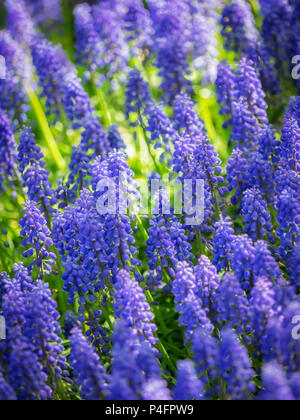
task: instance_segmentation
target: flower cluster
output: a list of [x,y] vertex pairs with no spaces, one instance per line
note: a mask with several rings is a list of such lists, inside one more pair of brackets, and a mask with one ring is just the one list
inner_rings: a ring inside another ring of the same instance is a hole
[[300,105],[297,58],[300,50],[300,8],[298,0],[230,0],[104,0],[98,1],[4,0],[0,10],[0,400],[300,400]]

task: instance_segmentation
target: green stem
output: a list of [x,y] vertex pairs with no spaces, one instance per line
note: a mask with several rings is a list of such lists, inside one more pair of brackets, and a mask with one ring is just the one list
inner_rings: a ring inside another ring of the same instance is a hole
[[50,128],[46,117],[39,99],[35,92],[28,85],[24,85],[32,108],[35,114],[46,142],[49,150],[56,164],[59,169],[66,169],[66,163],[63,158],[59,150],[56,142]]
[[105,100],[102,90],[97,86],[96,81],[96,76],[94,72],[92,75],[92,82],[94,90],[98,100],[99,110],[100,110],[104,125],[110,128],[112,119]]
[[149,290],[145,290],[145,293],[147,300],[151,307],[154,313],[155,317],[159,323],[161,327],[164,334],[166,335],[168,334],[168,330],[167,327],[159,310],[153,305],[151,304],[155,301],[154,300],[150,291]]
[[161,341],[159,341],[157,346],[159,351],[160,351],[162,355],[165,359],[168,365],[171,372],[175,377],[176,375],[177,370],[175,365],[171,359],[169,355]]

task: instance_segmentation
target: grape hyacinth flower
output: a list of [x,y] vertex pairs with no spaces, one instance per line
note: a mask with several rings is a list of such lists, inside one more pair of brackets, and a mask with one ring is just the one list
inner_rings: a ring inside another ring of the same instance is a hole
[[268,52],[263,42],[260,38],[259,33],[255,25],[254,17],[251,10],[251,6],[244,0],[234,0],[232,4],[226,5],[223,10],[221,22],[222,28],[222,34],[225,41],[225,48],[228,50],[233,50],[241,56],[252,60],[260,73],[263,85],[273,93],[279,93],[279,88],[277,78]]
[[228,50],[232,50],[243,56],[251,56],[258,40],[258,33],[255,27],[254,17],[251,11],[251,8],[249,4],[242,0],[234,0],[232,4],[226,5],[224,9],[223,9],[221,21],[222,29],[221,33],[225,41],[225,48]]
[[10,123],[10,122],[5,112],[0,108],[0,190],[3,190],[4,186],[3,184],[6,177],[9,181],[12,178],[15,172],[15,165],[16,153],[15,155],[16,144]]
[[28,108],[27,104],[28,100],[24,87],[24,83],[28,83],[32,71],[29,59],[18,43],[14,41],[8,31],[2,30],[0,33],[0,55],[5,58],[6,70],[5,79],[0,78],[0,108],[5,111],[12,122],[12,126],[14,130],[20,125],[16,120],[18,118],[22,121],[26,121],[26,112]]
[[191,137],[198,136],[202,134],[206,134],[206,130],[203,122],[196,112],[194,107],[195,105],[194,103],[186,93],[181,93],[176,96],[174,103],[174,113],[173,122],[174,128],[182,134],[187,134]]
[[[99,213],[105,213],[101,216],[104,232],[105,249],[109,258],[108,262],[111,273],[114,278],[121,268],[125,269],[129,265],[130,271],[134,272],[135,277],[140,281],[144,281],[137,268],[142,264],[136,257],[137,250],[135,246],[135,240],[130,222],[130,218],[126,213],[128,208],[135,210],[133,205],[139,205],[141,198],[137,190],[137,185],[133,178],[133,173],[125,159],[126,155],[122,152],[115,151],[108,154],[107,158],[103,160],[99,157],[91,167],[93,178],[92,186],[94,191],[94,198],[97,203],[102,202],[107,200],[107,181],[109,180],[111,188],[115,188],[116,207],[113,211],[107,212],[107,206],[101,208]],[[100,207],[96,204],[98,213]],[[126,186],[126,193],[123,191]],[[103,181],[103,187],[100,186]]]
[[198,265],[196,265],[194,269],[195,275],[196,284],[195,291],[196,296],[202,301],[203,307],[206,311],[209,317],[213,320],[215,315],[215,302],[217,298],[217,291],[219,287],[220,283],[220,278],[218,274],[215,266],[211,264],[210,260],[203,254],[198,260]]
[[250,311],[249,302],[238,280],[234,274],[230,273],[225,273],[217,292],[216,307],[217,305],[217,319],[220,324],[226,323],[227,327],[234,329],[238,334],[243,336],[243,340],[246,344],[250,341],[248,335],[251,333],[252,329],[250,321]]
[[34,135],[30,127],[24,127],[20,133],[19,139],[18,156],[19,168],[22,175],[22,184],[27,190],[28,199],[40,205],[40,208],[47,220],[49,225],[50,219],[50,213],[54,211],[52,207],[57,201],[54,191],[49,180],[50,174],[45,168],[44,157],[40,149],[36,144]]
[[276,314],[275,307],[275,291],[272,282],[267,278],[263,277],[259,277],[256,281],[254,286],[251,292],[249,302],[251,310],[251,323],[253,327],[254,335],[253,342],[255,345],[256,351],[261,351],[260,344],[263,340],[263,336],[265,335],[267,327],[269,320]]
[[184,400],[199,400],[203,399],[203,386],[202,381],[198,379],[193,362],[190,360],[185,360],[178,363],[178,369],[177,380],[176,384],[174,388],[174,399],[183,401]]
[[79,79],[75,68],[70,62],[60,46],[55,46],[50,42],[44,39],[37,39],[32,46],[32,59],[39,79],[38,83],[42,90],[42,97],[46,97],[46,105],[47,115],[53,115],[53,122],[57,121],[62,106],[74,128],[79,128],[84,125],[85,121],[91,117],[94,111],[88,95],[83,88]]
[[[125,320],[121,320],[114,326],[112,358],[113,356],[109,400],[137,400],[149,397],[151,391],[151,397],[159,400],[161,396],[168,395],[166,383],[162,380],[160,368],[158,361],[155,357],[152,349],[149,343],[139,336],[136,330],[129,327]],[[151,390],[151,383],[157,384]]]
[[278,153],[281,159],[281,165],[286,165],[292,170],[296,172],[300,172],[300,166],[299,162],[300,156],[299,152],[300,144],[300,135],[299,112],[299,100],[295,98],[291,98],[289,106],[285,114],[284,120],[284,124],[282,130],[281,141],[279,145]]
[[126,87],[126,116],[129,121],[131,114],[136,114],[137,118],[137,121],[131,123],[131,125],[136,126],[138,122],[143,128],[143,116],[144,114],[152,103],[152,99],[148,84],[143,78],[140,71],[135,69],[129,73],[128,77],[128,81]]
[[108,392],[108,378],[102,365],[99,357],[95,352],[86,339],[79,328],[74,328],[71,334],[71,352],[69,360],[70,364],[73,369],[75,383],[80,390],[81,397],[85,400],[104,400]]
[[268,233],[268,239],[272,239],[272,233],[273,228],[271,220],[271,216],[267,207],[267,203],[263,199],[258,189],[254,188],[253,189],[249,189],[244,192],[242,202],[241,211],[245,224],[245,232],[255,241],[265,238]]
[[260,400],[271,401],[294,401],[295,399],[287,378],[282,366],[276,362],[272,362],[263,366],[263,391],[260,393],[259,398]]
[[299,340],[295,339],[293,331],[295,327],[293,321],[299,314],[300,305],[298,297],[295,301],[290,301],[281,314],[276,316],[270,320],[267,331],[263,338],[262,345],[264,359],[268,362],[276,361],[284,366],[287,373],[292,374],[299,371],[300,360],[299,357]]
[[68,339],[71,337],[71,333],[73,329],[80,326],[80,323],[77,316],[75,315],[73,311],[67,311],[64,317],[64,321],[63,328],[65,335]]
[[154,145],[154,149],[162,149],[162,152],[160,156],[160,162],[165,162],[165,154],[170,154],[178,137],[178,135],[173,127],[171,122],[167,116],[164,112],[162,107],[153,102],[147,109],[147,114],[148,124],[146,129],[150,136],[149,141]]
[[120,134],[119,129],[117,125],[113,125],[111,126],[110,126],[108,131],[107,138],[109,145],[109,146],[112,151],[116,150],[118,151],[125,148],[126,147],[122,138]]
[[271,252],[271,248],[266,241],[261,240],[254,243],[255,249],[255,256],[253,262],[253,273],[254,279],[260,277],[266,277],[271,280],[272,280],[274,284],[279,285],[283,278],[282,273],[277,262],[273,256]]
[[215,83],[216,87],[217,99],[218,103],[221,105],[220,114],[228,117],[228,119],[223,125],[224,128],[230,127],[232,124],[233,100],[234,96],[233,97],[235,83],[236,75],[233,69],[227,61],[221,61],[218,66],[217,78]]
[[7,382],[0,370],[0,400],[5,401],[11,401],[16,400],[16,396],[14,391],[13,389]]
[[235,273],[244,291],[249,292],[253,284],[253,263],[255,256],[255,248],[251,239],[248,235],[241,235],[236,237],[236,238],[232,245],[233,251],[232,265],[232,269]]
[[265,160],[262,154],[258,152],[251,152],[247,154],[247,157],[249,165],[249,180],[250,186],[259,190],[262,197],[269,205],[274,206],[275,196],[274,168],[273,164],[271,160]]
[[147,247],[146,254],[149,259],[149,268],[150,270],[148,283],[154,286],[160,286],[167,276],[173,279],[175,274],[174,270],[178,262],[191,260],[192,256],[191,252],[191,247],[185,235],[185,230],[181,223],[179,218],[172,214],[174,211],[170,206],[169,199],[165,191],[161,190],[157,193],[156,202],[156,207],[154,211],[155,214],[150,222],[150,226],[148,230],[149,238],[146,243]]
[[55,23],[62,21],[62,14],[61,5],[59,0],[25,0],[28,9],[30,14],[38,25],[42,25],[46,28],[48,28]]
[[158,10],[155,21],[155,49],[157,53],[156,64],[159,69],[159,74],[163,80],[161,88],[164,93],[165,102],[171,105],[175,99],[176,95],[183,91],[189,94],[192,93],[192,85],[188,77],[190,73],[188,58],[189,50],[188,45],[187,32],[185,28],[190,22],[189,10],[187,4],[183,2],[172,1],[172,5],[168,0]]
[[156,331],[156,327],[153,321],[154,317],[148,304],[143,290],[136,280],[130,276],[128,272],[121,269],[117,275],[117,280],[114,286],[115,288],[113,307],[115,311],[115,316],[127,322],[129,327],[136,329],[139,335],[146,337],[149,342],[154,345],[157,344],[157,340],[154,336],[154,332]]
[[35,27],[28,10],[26,4],[24,0],[19,0],[17,3],[13,0],[5,0],[5,5],[7,13],[7,28],[10,32],[15,40],[27,47],[31,45],[36,37],[38,37],[38,33]]
[[153,30],[149,10],[146,9],[142,1],[129,0],[125,0],[124,3],[125,8],[124,15],[124,28],[126,32],[126,37],[129,42],[133,42],[133,54],[135,51],[135,47],[139,48],[151,48],[153,43],[152,39],[153,35]]
[[230,192],[235,191],[231,199],[232,204],[236,205],[240,203],[244,191],[246,191],[250,187],[249,182],[249,164],[242,151],[238,148],[234,148],[231,156],[229,159],[227,167],[227,191]]
[[23,257],[26,258],[35,257],[33,264],[39,268],[39,277],[43,278],[43,274],[48,275],[52,272],[52,267],[55,263],[56,255],[48,249],[53,245],[50,231],[47,226],[46,220],[34,203],[29,201],[25,206],[23,211],[24,215],[20,221],[21,230],[20,234],[23,239],[21,245],[24,247],[30,246],[27,250],[23,252]]
[[255,386],[253,382],[254,372],[252,368],[252,364],[248,355],[246,348],[240,344],[237,336],[231,330],[227,329],[222,332],[222,337],[217,360],[217,364],[221,378],[226,384],[226,392],[227,397],[233,400],[247,400],[255,390]]
[[263,22],[261,32],[263,38],[267,49],[271,57],[275,59],[276,68],[279,74],[282,72],[282,64],[289,63],[293,53],[293,48],[291,43],[293,38],[292,35],[292,11],[291,7],[286,0],[260,0],[260,2],[263,18]]
[[232,256],[232,244],[235,237],[231,219],[228,217],[224,218],[221,215],[220,221],[216,223],[216,232],[214,238],[214,247],[213,251],[214,257],[212,263],[217,266],[217,271],[220,272],[223,270],[230,271]]
[[[217,377],[218,375],[216,363],[218,354],[218,343],[217,339],[208,334],[201,328],[200,328],[195,331],[193,339],[193,343],[192,347],[194,355],[194,359],[198,376],[200,376],[205,385],[206,391],[207,396],[213,396],[214,392],[219,390],[217,383]],[[206,388],[211,388],[209,390]]]
[[[59,315],[56,307],[56,303],[52,298],[49,286],[40,281],[34,282],[29,276],[29,272],[21,264],[15,267],[15,274],[13,280],[6,283],[6,292],[3,298],[3,314],[7,322],[7,338],[4,344],[8,349],[8,379],[15,389],[19,399],[50,399],[57,384],[66,374],[66,368],[65,359],[62,355],[63,347],[59,336],[61,332],[58,320]],[[48,385],[48,376],[50,379],[51,389]]]
[[73,304],[78,297],[79,305],[79,320],[86,328],[89,341],[93,343],[99,354],[106,352],[108,339],[106,330],[102,327],[101,322],[102,315],[101,304],[96,297],[95,293],[103,291],[106,286],[111,290],[111,284],[109,278],[109,269],[104,265],[107,260],[103,227],[99,215],[92,205],[93,201],[93,195],[84,189],[73,207],[67,207],[63,214],[57,213],[53,220],[53,237],[55,245],[62,257],[64,272],[62,276],[64,283],[63,290],[68,293],[68,303]]
[[288,260],[288,273],[290,277],[292,284],[298,287],[300,286],[300,245],[296,245],[293,249],[291,255]]
[[179,325],[186,327],[185,332],[185,340],[188,344],[192,339],[197,329],[200,328],[208,334],[211,334],[214,328],[211,322],[207,316],[206,311],[202,309],[202,302],[196,294],[196,288],[191,288],[191,284],[195,283],[195,277],[192,266],[185,262],[177,264],[176,274],[175,279],[172,284],[172,290],[175,297],[176,311],[180,313],[179,321]]
[[112,86],[114,90],[118,85],[118,81],[123,82],[128,71],[128,63],[130,56],[130,50],[126,40],[125,27],[125,23],[123,19],[124,13],[124,4],[119,2],[113,2],[110,0],[105,0],[100,3],[93,5],[92,10],[94,25],[95,28],[101,41],[101,48],[102,52],[99,58],[101,61],[101,65],[100,69],[103,74],[99,80],[99,84],[103,83],[106,79],[112,80],[113,85]]
[[91,6],[86,3],[84,3],[76,6],[74,10],[75,25],[76,45],[76,56],[78,64],[82,66],[86,66],[92,72],[96,70],[101,64],[101,56],[102,51],[99,37],[95,27]]

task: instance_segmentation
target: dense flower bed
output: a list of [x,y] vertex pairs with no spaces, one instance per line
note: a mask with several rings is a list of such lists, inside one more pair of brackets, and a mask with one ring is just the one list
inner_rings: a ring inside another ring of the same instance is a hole
[[[82,3],[65,0],[1,0],[6,11],[0,36],[0,65],[6,65],[0,84],[0,327],[0,400],[173,400],[300,400],[300,103],[297,67],[300,49],[300,2],[289,0],[105,0]],[[169,204],[168,185],[190,185],[182,193],[189,205],[178,211],[174,189]],[[152,200],[144,194],[150,184],[159,185]],[[201,220],[193,224],[188,221],[198,213],[202,204]],[[125,179],[127,194],[124,199],[120,178]],[[107,192],[113,193],[116,199],[112,205]],[[100,201],[110,212],[101,212]],[[152,210],[142,211],[152,201]],[[196,184],[202,186],[200,199]]]

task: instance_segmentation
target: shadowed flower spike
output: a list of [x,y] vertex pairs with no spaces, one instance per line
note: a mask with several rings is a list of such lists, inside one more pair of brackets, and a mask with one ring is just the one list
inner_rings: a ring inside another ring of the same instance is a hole
[[291,43],[293,39],[292,34],[292,30],[293,26],[292,21],[292,11],[291,7],[286,0],[260,0],[261,9],[263,17],[263,22],[261,32],[263,38],[266,46],[271,57],[275,59],[276,69],[281,74],[283,66],[289,67],[290,62],[293,52],[293,47]]
[[255,26],[254,17],[251,10],[251,6],[244,0],[234,0],[232,4],[226,5],[222,13],[222,17],[221,21],[222,29],[221,33],[225,40],[225,49],[232,50],[243,56],[251,56],[258,40],[258,32]]
[[233,250],[232,269],[235,273],[244,291],[250,291],[253,284],[253,263],[255,256],[255,248],[252,239],[247,235],[241,235],[236,237],[236,238],[232,245]]
[[231,201],[234,206],[240,203],[243,193],[246,190],[250,187],[249,182],[249,164],[242,151],[238,148],[234,148],[231,156],[229,159],[227,167],[227,179],[226,179],[228,187],[227,188],[228,192],[234,191],[234,195],[231,197]]
[[271,361],[277,361],[283,365],[288,374],[292,374],[300,370],[300,358],[299,360],[300,344],[299,339],[295,339],[295,320],[299,315],[300,305],[299,300],[297,296],[293,302],[291,299],[281,314],[270,319],[267,330],[263,337],[262,346],[264,359],[268,362]]
[[248,344],[250,340],[247,335],[252,331],[250,320],[250,309],[248,300],[238,280],[234,274],[230,273],[225,273],[219,287],[216,302],[218,318],[217,317],[219,323],[226,323],[227,326],[235,330],[238,334],[243,336],[243,340]]
[[193,362],[190,360],[186,360],[178,362],[178,368],[177,381],[174,390],[174,400],[202,400],[204,391],[203,390],[203,383],[198,379],[196,371]]
[[275,314],[275,292],[272,281],[267,278],[263,277],[259,277],[256,281],[254,286],[251,292],[249,301],[251,314],[251,321],[254,333],[253,343],[254,343],[258,352],[262,351],[261,350],[260,344],[262,341],[262,337],[265,335],[269,319],[271,319]]
[[71,337],[71,333],[74,328],[79,327],[80,327],[80,323],[77,316],[75,315],[73,311],[67,311],[64,317],[64,320],[63,329],[65,333],[65,335],[68,339]]
[[263,42],[260,38],[258,30],[256,28],[255,23],[250,4],[243,0],[233,0],[232,4],[226,5],[223,10],[221,22],[222,28],[222,34],[225,40],[225,48],[228,50],[233,50],[241,56],[252,60],[260,73],[263,84],[274,93],[278,93],[279,89],[279,85],[275,73],[269,54]]
[[159,363],[155,357],[152,349],[147,341],[143,341],[142,337],[139,338],[136,330],[129,327],[126,321],[120,321],[114,326],[112,358],[113,356],[109,400],[135,400],[151,398],[159,400],[162,398],[170,399],[167,388],[167,384],[161,377],[161,373]]
[[153,334],[156,330],[156,327],[153,321],[154,317],[148,304],[143,290],[139,285],[135,279],[131,277],[127,271],[121,270],[117,276],[117,280],[115,284],[114,302],[113,305],[115,312],[115,316],[127,322],[129,327],[137,330],[138,334],[146,338],[150,343],[155,345],[157,341]]
[[5,178],[11,179],[14,174],[15,170],[15,163],[16,155],[15,150],[16,148],[16,144],[9,120],[5,112],[0,108],[0,190],[4,189],[3,183]]
[[223,331],[221,335],[222,337],[218,356],[217,360],[217,364],[221,378],[226,384],[226,390],[225,392],[228,398],[234,400],[247,400],[255,390],[255,386],[252,381],[255,373],[252,368],[252,364],[245,347],[241,345],[235,333],[228,329]]
[[207,312],[208,316],[212,319],[214,318],[216,308],[215,303],[217,296],[217,290],[220,284],[220,278],[218,274],[215,266],[210,262],[209,258],[202,254],[198,261],[198,265],[194,267],[196,283],[195,293],[198,298],[202,301],[203,307]]
[[289,385],[286,375],[282,366],[275,362],[267,364],[263,367],[263,391],[260,392],[259,398],[260,400],[271,401],[294,401],[295,399],[291,388]]
[[70,364],[73,369],[74,379],[77,386],[80,390],[81,397],[85,400],[104,400],[108,392],[108,388],[107,384],[108,378],[102,365],[98,355],[95,352],[84,336],[79,328],[74,328],[71,334],[71,352],[69,360]]
[[[200,328],[195,331],[192,347],[194,355],[194,359],[198,376],[200,375],[206,386],[210,384],[210,387],[217,379],[217,369],[216,364],[218,353],[218,342],[215,338],[208,334],[201,328]],[[212,389],[212,394],[214,391]]]
[[154,215],[150,222],[150,226],[148,230],[149,238],[146,243],[147,247],[146,254],[149,259],[149,267],[150,271],[149,276],[149,283],[153,286],[160,286],[167,276],[174,278],[174,271],[176,264],[180,261],[186,261],[191,260],[192,256],[191,251],[191,247],[185,234],[185,230],[178,217],[172,214],[174,211],[170,206],[170,202],[165,191],[160,190],[155,198],[155,204]]
[[175,297],[176,311],[180,313],[179,320],[179,325],[186,327],[185,334],[185,339],[186,343],[190,343],[195,333],[198,328],[202,329],[207,334],[211,334],[214,328],[205,311],[202,307],[202,300],[195,294],[196,290],[195,287],[191,289],[191,285],[196,282],[193,268],[187,264],[189,263],[183,262],[177,266],[175,279],[172,284],[172,290]]
[[85,326],[89,340],[96,347],[99,354],[107,351],[106,345],[108,340],[106,331],[101,324],[102,312],[101,307],[101,303],[95,294],[104,290],[106,286],[111,289],[109,265],[104,261],[108,261],[104,239],[104,232],[102,222],[98,213],[93,207],[93,196],[89,191],[83,190],[80,195],[74,206],[66,208],[64,214],[56,213],[53,220],[53,236],[55,245],[62,257],[64,272],[62,276],[64,283],[63,290],[68,293],[68,303],[73,304],[78,297],[79,307],[79,321]]
[[267,207],[267,203],[263,199],[258,189],[255,188],[246,190],[243,196],[241,209],[241,213],[243,217],[245,224],[245,232],[255,241],[265,238],[268,233],[268,239],[273,239],[271,233],[273,229],[271,220],[271,216]]
[[300,244],[294,247],[291,255],[288,260],[288,272],[291,277],[291,280],[294,285],[298,287],[300,286]]
[[214,257],[212,262],[217,268],[218,272],[221,272],[223,270],[230,271],[232,256],[232,244],[235,237],[234,230],[231,219],[228,217],[224,218],[221,215],[220,221],[216,223],[216,232],[214,238],[214,247],[213,251]]

